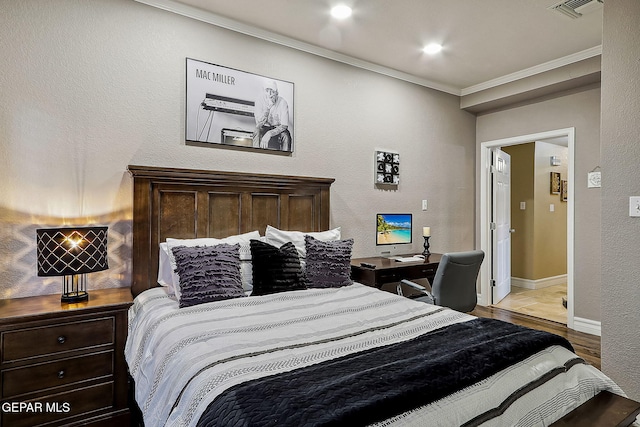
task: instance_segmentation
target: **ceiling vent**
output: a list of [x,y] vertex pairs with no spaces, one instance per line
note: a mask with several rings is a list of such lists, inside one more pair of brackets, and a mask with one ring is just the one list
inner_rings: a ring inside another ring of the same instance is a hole
[[604,0],[567,0],[549,7],[549,9],[554,10],[574,19],[578,18],[587,13],[592,12],[601,8]]

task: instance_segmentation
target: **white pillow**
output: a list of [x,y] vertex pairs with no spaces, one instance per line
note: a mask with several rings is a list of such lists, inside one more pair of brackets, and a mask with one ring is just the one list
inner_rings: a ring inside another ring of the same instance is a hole
[[[186,239],[181,239],[167,238],[166,241],[174,291],[178,299],[180,295],[179,278],[175,272],[176,268],[175,258],[171,249],[177,246],[185,246],[189,247],[200,246],[212,246],[224,243],[229,244],[240,244],[240,264],[243,287],[246,291],[252,291],[252,268],[251,261],[250,240],[255,239],[261,239],[258,230],[246,233],[227,237],[222,239],[210,238]],[[171,292],[171,286],[168,291]]]
[[159,256],[158,273],[158,277],[157,281],[160,285],[168,287],[169,294],[174,294],[173,283],[173,273],[170,260],[170,253],[167,242],[161,242],[160,245]]
[[292,242],[297,249],[301,262],[304,263],[306,259],[305,235],[308,235],[322,241],[333,241],[341,239],[341,231],[340,227],[325,231],[319,232],[311,232],[289,231],[280,230],[267,224],[265,235],[266,242],[275,246],[279,247],[288,242]]

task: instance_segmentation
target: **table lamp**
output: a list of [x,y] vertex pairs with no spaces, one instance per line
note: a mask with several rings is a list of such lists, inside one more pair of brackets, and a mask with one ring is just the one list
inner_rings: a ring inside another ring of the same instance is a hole
[[61,302],[71,303],[89,300],[86,284],[86,273],[96,272],[108,269],[107,250],[107,226],[97,226],[95,227],[77,227],[37,229],[37,264],[38,276],[63,276],[63,288]]

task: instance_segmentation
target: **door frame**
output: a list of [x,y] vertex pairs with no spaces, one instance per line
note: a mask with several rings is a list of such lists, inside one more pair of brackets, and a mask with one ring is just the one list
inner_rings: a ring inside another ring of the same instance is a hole
[[[567,208],[567,327],[573,329],[574,325],[574,243],[575,221],[574,215],[575,209],[575,127],[561,129],[483,142],[480,145],[480,226],[480,248],[487,254],[486,259],[492,260],[490,233],[491,203],[491,182],[490,178],[491,166],[491,151],[495,148],[521,144],[541,140],[563,137],[567,137],[568,159],[568,178],[569,182]],[[491,304],[491,270],[488,266],[488,261],[481,265],[480,276],[480,287],[479,304],[486,306]]]

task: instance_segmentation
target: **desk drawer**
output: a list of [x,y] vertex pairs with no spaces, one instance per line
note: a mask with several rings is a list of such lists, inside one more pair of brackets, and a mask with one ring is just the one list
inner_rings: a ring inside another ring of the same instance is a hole
[[114,359],[113,351],[105,352],[76,357],[13,369],[9,369],[2,372],[2,398],[8,398],[22,394],[45,390],[51,388],[113,375]]
[[397,270],[392,270],[394,271],[382,271],[378,274],[377,279],[378,283],[385,283],[396,282],[401,280],[406,277]]
[[106,317],[97,319],[59,325],[45,326],[6,332],[2,333],[2,362],[8,362],[40,356],[102,345],[112,344],[114,340],[115,317]]
[[435,275],[436,270],[437,266],[426,264],[419,264],[415,265],[411,265],[396,271],[397,281],[404,279],[412,279],[427,278],[430,282]]
[[397,269],[386,271],[380,271],[377,277],[377,281],[382,284],[383,283],[398,282],[404,279],[412,279],[427,278],[430,282],[435,276],[437,267],[426,265],[414,265],[410,266],[407,266],[401,269]]

